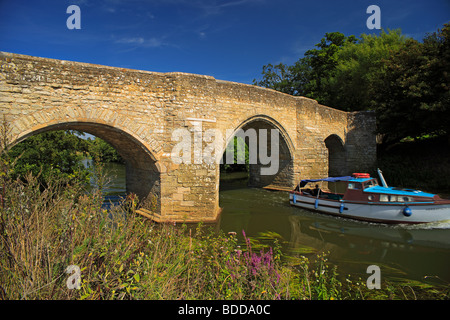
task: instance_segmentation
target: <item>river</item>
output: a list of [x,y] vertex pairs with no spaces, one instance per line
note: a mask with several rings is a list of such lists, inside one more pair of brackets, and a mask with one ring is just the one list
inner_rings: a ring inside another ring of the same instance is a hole
[[[356,275],[365,280],[368,276],[366,270],[369,265],[376,265],[381,268],[381,277],[409,279],[449,285],[450,281],[450,222],[433,225],[393,226],[355,221],[325,215],[290,206],[287,192],[248,188],[240,173],[222,175],[220,190],[220,205],[223,209],[217,227],[226,232],[235,231],[242,238],[242,229],[247,236],[271,243],[274,237],[278,237],[284,252],[289,255],[308,255],[320,252],[329,252],[328,257],[329,261],[338,266],[338,273],[345,275]],[[112,179],[107,188],[107,199],[114,200],[125,193],[125,167],[119,164],[107,164],[104,168]]]

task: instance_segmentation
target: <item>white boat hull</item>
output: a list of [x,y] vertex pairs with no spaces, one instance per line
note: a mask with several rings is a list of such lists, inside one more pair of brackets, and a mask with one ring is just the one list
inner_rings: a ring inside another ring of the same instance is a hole
[[[373,222],[385,223],[406,224],[429,223],[450,220],[450,204],[438,204],[398,203],[394,204],[368,203],[359,203],[355,201],[335,200],[330,200],[306,196],[296,193],[289,193],[290,204],[294,206],[327,214],[348,218]],[[409,216],[404,214],[406,206],[411,210]]]

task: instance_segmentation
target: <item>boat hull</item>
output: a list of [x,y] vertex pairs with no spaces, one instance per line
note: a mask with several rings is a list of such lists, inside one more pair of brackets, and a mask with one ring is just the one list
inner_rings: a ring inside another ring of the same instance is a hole
[[[290,204],[297,207],[331,215],[372,222],[391,224],[412,224],[438,222],[443,221],[450,220],[450,203],[441,204],[429,203],[411,203],[405,204],[403,203],[391,204],[372,203],[341,200],[331,200],[306,196],[296,192],[291,192],[289,195]],[[409,208],[409,211],[404,209]]]

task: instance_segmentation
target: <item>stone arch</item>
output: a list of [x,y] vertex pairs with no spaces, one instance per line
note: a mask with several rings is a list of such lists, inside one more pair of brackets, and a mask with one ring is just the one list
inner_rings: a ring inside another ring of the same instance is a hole
[[[287,132],[281,124],[271,117],[264,115],[255,115],[238,124],[235,130],[225,138],[226,143],[222,154],[224,154],[228,145],[234,137],[240,134],[244,134],[245,141],[249,147],[250,158],[249,173],[249,186],[256,187],[265,187],[279,189],[286,188],[290,188],[295,184],[294,179],[294,146]],[[263,149],[262,155],[268,155],[264,160],[260,158],[261,139],[264,140],[264,136],[261,137],[261,131],[266,131],[267,143],[267,149],[265,153]],[[278,144],[275,139],[272,144],[272,130],[275,130],[275,135],[278,135]],[[252,141],[256,141],[257,147],[249,145]],[[252,147],[255,156],[252,163]],[[277,148],[272,151],[272,147]]]
[[340,176],[348,174],[347,169],[347,158],[346,154],[345,145],[341,138],[335,134],[330,134],[324,141],[326,147],[328,151],[328,176]]
[[[37,124],[25,131],[15,136],[11,141],[12,146],[22,141],[31,136],[48,131],[61,130],[76,130],[88,133],[103,139],[116,149],[125,161],[126,169],[126,187],[127,193],[133,193],[137,195],[146,208],[152,203],[152,210],[159,212],[161,207],[160,202],[161,187],[160,186],[160,168],[157,156],[140,137],[126,129],[91,120],[81,121],[60,120],[60,121],[55,120],[48,123],[42,124]],[[13,125],[13,130],[18,127]]]

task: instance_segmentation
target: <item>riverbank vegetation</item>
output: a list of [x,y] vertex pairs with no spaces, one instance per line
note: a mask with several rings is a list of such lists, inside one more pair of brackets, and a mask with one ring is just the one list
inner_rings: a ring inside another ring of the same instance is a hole
[[[114,148],[109,144],[103,140],[97,137],[82,138],[86,135],[82,132],[67,130],[59,130],[40,133],[32,136],[17,144],[11,148],[7,148],[7,153],[3,156],[14,162],[9,174],[15,179],[26,177],[29,172],[40,181],[44,188],[51,179],[58,178],[69,180],[77,180],[88,184],[92,176],[92,171],[89,167],[84,166],[82,160],[87,159],[91,159],[96,163],[124,163],[124,161]],[[9,130],[9,125],[5,122],[2,123],[2,135],[6,135]]]
[[382,148],[386,148],[405,139],[422,139],[428,136],[443,136],[450,144],[450,87],[450,23],[446,23],[439,30],[426,36],[421,42],[401,34],[400,30],[381,31],[380,35],[372,34],[363,34],[358,38],[352,35],[346,36],[339,32],[326,33],[325,37],[314,48],[307,51],[294,65],[276,64],[263,65],[262,80],[254,80],[254,84],[290,94],[309,97],[327,106],[347,111],[371,110],[375,112],[377,117],[377,131]]
[[446,137],[438,136],[433,137],[425,137],[421,139],[404,139],[402,142],[394,144],[386,149],[378,151],[378,157],[377,166],[382,169],[389,185],[401,187],[411,187],[426,191],[440,194],[447,198],[450,198],[450,180],[446,177],[450,177],[450,147],[448,147]]
[[[449,287],[438,287],[415,281],[389,282],[383,278],[380,290],[368,290],[365,278],[340,275],[337,267],[328,263],[326,253],[285,256],[276,240],[269,247],[246,237],[244,230],[242,234],[225,234],[201,225],[193,226],[168,224],[156,224],[136,214],[136,204],[132,197],[106,211],[103,207],[103,194],[98,187],[86,193],[81,182],[62,177],[51,179],[44,190],[37,178],[30,173],[23,179],[12,179],[7,169],[1,175],[2,192],[0,210],[0,299],[7,299],[283,299],[449,299]],[[78,266],[80,270],[80,289],[71,289],[76,283],[76,276],[65,272],[70,265]],[[10,166],[3,158],[4,170]]]
[[[87,142],[77,136],[74,132],[68,131],[51,131],[34,135],[17,144],[11,148],[5,149],[6,154],[2,155],[5,161],[14,161],[14,165],[9,168],[11,177],[15,179],[26,176],[30,173],[39,180],[44,188],[50,180],[56,177],[70,180],[75,178],[86,182],[89,182],[89,172],[80,161],[87,156]],[[2,129],[2,136],[8,135],[9,127],[8,123],[3,122]]]

